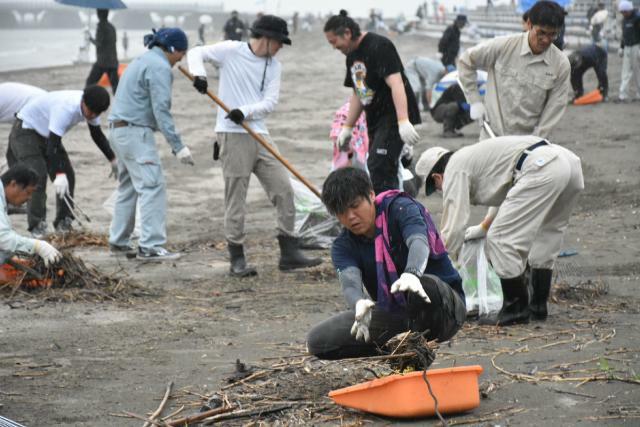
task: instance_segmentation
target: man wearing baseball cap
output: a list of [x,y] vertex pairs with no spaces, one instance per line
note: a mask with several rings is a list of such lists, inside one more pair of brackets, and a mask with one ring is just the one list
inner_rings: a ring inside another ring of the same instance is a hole
[[321,259],[307,259],[299,249],[294,230],[295,214],[293,191],[288,174],[282,164],[240,126],[245,124],[275,147],[264,120],[275,108],[278,102],[281,76],[281,63],[274,57],[284,44],[291,45],[286,21],[274,15],[263,15],[252,24],[250,42],[228,40],[211,45],[194,47],[187,55],[190,72],[195,76],[194,87],[204,95],[208,90],[207,76],[204,63],[208,61],[220,69],[218,96],[231,110],[228,114],[222,109],[218,108],[215,130],[220,147],[219,152],[225,184],[225,207],[224,230],[230,256],[230,275],[238,277],[254,276],[258,272],[246,263],[244,254],[246,199],[251,173],[255,174],[265,190],[277,213],[277,230],[281,253],[279,269],[286,270],[308,267],[320,264]]
[[635,86],[636,94],[636,99],[640,99],[640,13],[633,6],[632,2],[627,0],[622,0],[618,6],[619,13],[623,14],[621,48],[623,59],[620,89],[618,98],[620,102],[627,102],[630,97],[630,86]]
[[[425,192],[429,195],[438,189],[443,195],[443,210],[440,229],[451,259],[457,260],[464,241],[486,237],[486,255],[500,279],[504,298],[503,306],[496,319],[490,319],[488,323],[504,326],[517,323],[528,323],[530,316],[537,320],[545,320],[547,316],[547,301],[551,284],[553,265],[560,251],[565,231],[578,196],[584,185],[580,159],[571,151],[535,136],[505,136],[485,140],[453,152],[441,147],[430,148],[422,154],[416,166],[416,172],[426,180]],[[480,225],[467,227],[471,204],[493,207]],[[532,297],[530,302],[524,273],[528,262],[531,268]]]

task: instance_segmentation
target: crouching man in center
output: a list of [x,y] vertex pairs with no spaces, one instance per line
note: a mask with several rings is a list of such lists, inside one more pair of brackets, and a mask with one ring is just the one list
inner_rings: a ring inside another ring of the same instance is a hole
[[332,172],[324,183],[322,199],[329,212],[335,215],[344,228],[332,245],[332,260],[337,272],[349,310],[339,313],[317,325],[309,333],[307,342],[308,352],[322,359],[335,359],[375,355],[378,348],[394,336],[405,331],[427,331],[426,339],[444,341],[453,337],[463,324],[466,316],[465,300],[460,276],[452,265],[442,240],[427,210],[418,202],[403,192],[391,190],[375,195],[371,182],[365,171],[352,168],[343,168]]

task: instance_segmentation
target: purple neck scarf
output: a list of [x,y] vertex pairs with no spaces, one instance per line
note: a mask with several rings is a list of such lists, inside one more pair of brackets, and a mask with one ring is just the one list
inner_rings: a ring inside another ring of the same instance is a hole
[[377,279],[377,304],[387,311],[397,311],[406,307],[406,301],[402,293],[390,294],[390,287],[399,277],[394,263],[391,254],[388,225],[389,215],[389,206],[397,197],[402,196],[411,199],[419,208],[427,228],[427,236],[430,252],[429,257],[436,259],[446,254],[446,249],[426,208],[420,203],[407,194],[398,190],[388,190],[377,195],[375,199],[376,212],[375,225],[375,255]]

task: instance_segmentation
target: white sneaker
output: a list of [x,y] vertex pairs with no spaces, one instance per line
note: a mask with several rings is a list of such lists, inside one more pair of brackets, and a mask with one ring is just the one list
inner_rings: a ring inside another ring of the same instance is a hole
[[162,247],[156,247],[148,249],[145,249],[141,247],[138,247],[137,259],[141,260],[154,261],[176,260],[180,258],[181,254],[177,252],[171,252]]
[[36,226],[30,231],[33,238],[41,240],[41,239],[45,238],[48,234],[48,227],[47,222],[43,220]]

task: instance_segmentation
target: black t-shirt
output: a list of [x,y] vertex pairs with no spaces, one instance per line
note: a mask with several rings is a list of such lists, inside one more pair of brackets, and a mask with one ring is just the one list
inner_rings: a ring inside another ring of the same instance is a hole
[[404,73],[401,60],[393,43],[387,38],[374,33],[367,33],[356,50],[348,54],[346,60],[347,70],[344,85],[354,88],[356,94],[359,98],[366,112],[367,124],[370,128],[375,128],[381,120],[396,120],[396,113],[391,91],[385,82],[385,78],[392,74],[400,72],[403,80],[406,95],[409,120],[413,124],[420,124],[421,120],[417,102],[412,89]]

